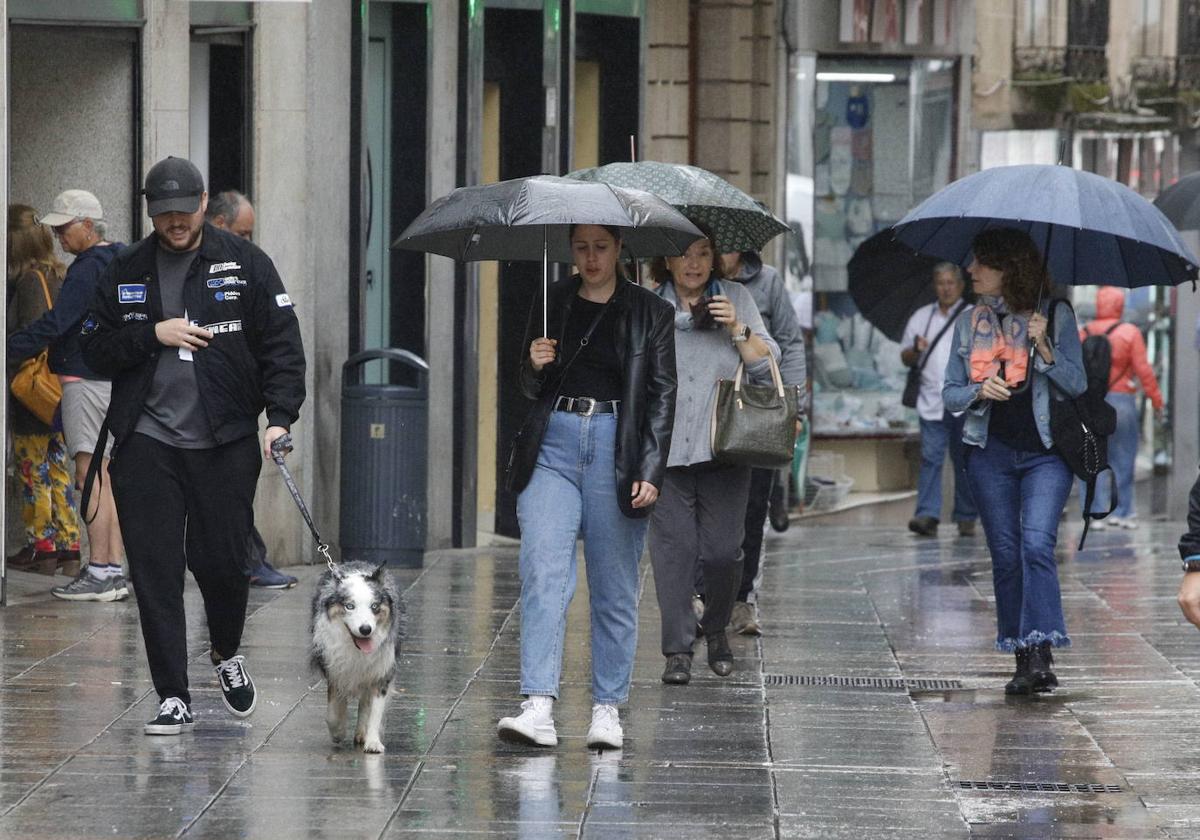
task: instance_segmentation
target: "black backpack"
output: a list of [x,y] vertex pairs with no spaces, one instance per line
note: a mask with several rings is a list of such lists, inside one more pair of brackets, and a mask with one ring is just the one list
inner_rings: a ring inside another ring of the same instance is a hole
[[1089,392],[1097,388],[1101,393],[1107,394],[1109,384],[1112,361],[1112,347],[1108,336],[1118,327],[1124,323],[1119,321],[1100,334],[1090,334],[1082,341],[1082,354],[1084,370],[1087,376]]
[[[1050,425],[1055,448],[1076,477],[1085,482],[1085,497],[1081,503],[1084,526],[1078,548],[1082,550],[1091,521],[1105,518],[1117,508],[1118,498],[1115,476],[1108,462],[1107,439],[1116,430],[1116,411],[1105,399],[1111,362],[1111,347],[1106,336],[1111,329],[1102,336],[1089,336],[1088,341],[1098,339],[1105,344],[1103,348],[1093,346],[1097,355],[1108,357],[1102,377],[1095,377],[1085,354],[1084,363],[1088,384],[1083,394],[1073,398],[1066,394],[1050,379]],[[1091,512],[1098,476],[1107,471],[1109,475],[1110,489],[1110,508],[1104,512]],[[1051,303],[1047,329],[1047,336],[1054,336],[1054,318],[1058,303],[1072,306],[1068,300],[1056,300]]]

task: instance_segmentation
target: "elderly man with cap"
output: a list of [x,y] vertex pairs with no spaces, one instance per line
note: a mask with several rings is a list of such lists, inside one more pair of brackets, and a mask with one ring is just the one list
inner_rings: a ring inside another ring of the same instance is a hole
[[154,233],[119,254],[100,281],[81,334],[85,361],[114,381],[108,423],[115,440],[111,482],[126,546],[152,678],[160,703],[157,715],[143,728],[148,735],[175,735],[193,728],[183,594],[185,566],[199,585],[206,613],[211,656],[226,708],[236,717],[248,717],[256,707],[257,694],[240,649],[250,586],[242,564],[253,519],[252,506],[259,469],[258,417],[265,409],[268,423],[260,451],[269,458],[271,444],[288,432],[305,397],[305,363],[298,322],[291,301],[270,258],[252,243],[204,222],[207,195],[200,173],[190,161],[169,156],[149,169],[144,190]]
[[[68,269],[57,301],[42,317],[10,336],[7,343],[10,360],[31,358],[49,346],[49,365],[62,381],[61,417],[67,450],[75,462],[76,485],[81,487],[95,454],[97,439],[110,402],[111,386],[109,378],[87,365],[82,356],[79,333],[100,276],[124,245],[107,241],[103,208],[95,195],[85,190],[73,189],[60,193],[53,201],[51,212],[38,219],[51,228],[64,251],[76,257]],[[89,538],[89,563],[81,568],[71,583],[51,589],[52,594],[67,601],[115,601],[129,595],[121,563],[124,552],[121,534],[109,482],[105,479],[84,518]],[[111,447],[104,447],[97,469],[106,474]],[[78,565],[78,556],[59,559],[65,565]]]
[[[255,221],[255,211],[250,201],[241,193],[235,190],[225,190],[210,199],[205,214],[206,220],[218,228],[227,230],[246,240],[252,239]],[[268,589],[289,589],[297,586],[298,578],[281,572],[268,563],[265,543],[257,527],[252,527],[247,547],[248,558],[247,571],[252,586]]]

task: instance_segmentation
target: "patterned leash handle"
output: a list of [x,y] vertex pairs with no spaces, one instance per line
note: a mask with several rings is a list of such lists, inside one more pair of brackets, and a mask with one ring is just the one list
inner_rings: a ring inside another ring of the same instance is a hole
[[292,476],[285,463],[285,457],[294,448],[289,434],[284,434],[271,443],[271,458],[281,471],[286,485],[291,495],[307,524],[317,544],[317,550],[323,556],[330,571],[336,573],[336,566],[331,557],[328,544],[322,538],[317,529],[307,506],[304,501]]

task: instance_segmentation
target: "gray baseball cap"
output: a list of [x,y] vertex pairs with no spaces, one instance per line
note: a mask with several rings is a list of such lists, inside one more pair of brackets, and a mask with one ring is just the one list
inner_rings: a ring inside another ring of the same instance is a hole
[[170,212],[195,213],[199,208],[201,196],[205,191],[203,177],[195,165],[187,159],[170,156],[156,163],[146,175],[144,190],[147,202],[147,212],[151,217]]
[[77,219],[86,218],[103,221],[103,211],[100,203],[94,194],[85,190],[77,189],[69,189],[58,194],[53,201],[51,211],[44,215],[38,217],[38,221],[42,224],[53,227],[64,225]]

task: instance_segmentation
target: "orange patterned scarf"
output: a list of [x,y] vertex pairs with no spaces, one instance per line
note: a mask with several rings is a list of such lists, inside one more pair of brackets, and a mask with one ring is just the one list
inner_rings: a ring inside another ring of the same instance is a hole
[[[1009,387],[1020,385],[1026,378],[1029,359],[1027,330],[1028,322],[1026,318],[1007,312],[1002,299],[981,296],[971,315],[972,336],[970,358],[970,377],[972,382],[982,382],[1004,370],[1004,380]],[[1002,320],[1000,316],[1006,314],[1010,316]]]

